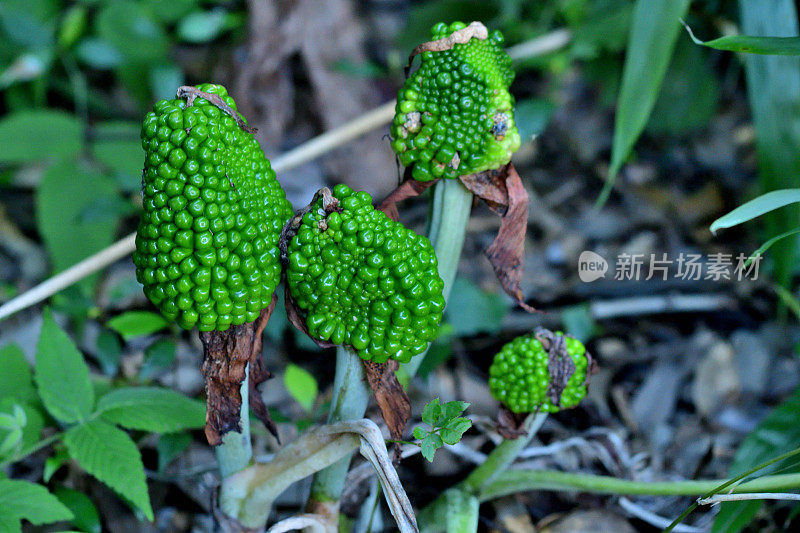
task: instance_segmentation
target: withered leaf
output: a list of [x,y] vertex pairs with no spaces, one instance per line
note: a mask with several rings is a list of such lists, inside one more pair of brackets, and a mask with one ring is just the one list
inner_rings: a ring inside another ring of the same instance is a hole
[[242,401],[240,386],[246,375],[246,368],[249,362],[251,367],[250,398],[251,405],[259,418],[277,439],[277,429],[255,387],[271,376],[261,360],[262,333],[275,307],[277,299],[273,294],[272,304],[267,308],[262,310],[256,321],[234,326],[225,331],[199,332],[204,349],[202,369],[206,381],[207,407],[205,432],[209,445],[219,445],[224,434],[230,431],[240,431],[240,413]]

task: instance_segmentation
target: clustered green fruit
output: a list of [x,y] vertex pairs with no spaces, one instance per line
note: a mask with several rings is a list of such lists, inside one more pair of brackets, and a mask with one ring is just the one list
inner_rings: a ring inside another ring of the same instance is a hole
[[287,250],[286,278],[290,292],[298,307],[306,312],[306,323],[311,336],[338,345],[349,345],[365,360],[384,362],[390,358],[405,362],[426,350],[428,343],[436,338],[445,305],[442,294],[443,282],[438,273],[436,256],[430,241],[388,218],[384,213],[373,208],[371,196],[365,192],[355,192],[341,183],[334,188],[333,195],[339,204],[326,212],[323,197],[305,215]]
[[575,371],[569,378],[557,405],[552,402],[548,394],[548,388],[551,378],[549,368],[549,356],[541,341],[532,334],[518,337],[507,344],[496,354],[489,371],[489,385],[492,396],[514,413],[547,412],[555,412],[577,406],[587,393],[586,383],[588,363],[585,346],[576,339],[557,332],[555,336],[563,336],[567,353],[575,365]]
[[[449,50],[421,52],[421,66],[406,81],[398,96],[395,118],[391,127],[392,147],[403,165],[408,167],[413,164],[412,177],[421,182],[441,177],[452,178],[497,168],[509,162],[511,155],[520,147],[520,137],[514,121],[513,110],[514,101],[508,89],[514,77],[509,56],[502,48],[503,36],[496,30],[486,39],[473,38],[462,44],[455,44]],[[455,31],[465,28],[465,23],[455,22],[450,25],[439,23],[432,28],[433,40],[446,38]]]
[[[254,137],[240,128],[235,118],[203,98],[198,96],[190,106],[183,98],[158,101],[144,119],[141,136],[146,155],[142,181],[143,207],[137,234],[134,260],[137,278],[143,285],[146,296],[165,316],[187,329],[197,326],[200,331],[225,330],[232,324],[236,325],[255,320],[262,309],[269,305],[281,275],[278,242],[281,229],[293,211],[268,162]],[[236,103],[221,85],[203,84],[196,89],[217,95],[235,111]]]

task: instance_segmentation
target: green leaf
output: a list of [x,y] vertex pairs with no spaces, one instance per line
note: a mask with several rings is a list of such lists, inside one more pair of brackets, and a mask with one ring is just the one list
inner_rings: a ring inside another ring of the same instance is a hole
[[743,268],[748,268],[751,263],[758,257],[762,256],[771,246],[783,239],[800,233],[800,227],[794,229],[772,238],[767,241],[755,251],[750,256],[744,263]]
[[726,36],[709,41],[702,41],[696,37],[689,26],[684,23],[684,25],[691,38],[696,44],[719,50],[756,54],[771,55],[800,55],[800,37],[769,37],[738,35]]
[[64,487],[59,487],[54,490],[56,496],[66,507],[70,509],[74,516],[71,523],[75,528],[86,533],[100,533],[102,530],[100,519],[97,509],[89,497],[78,491]]
[[433,427],[435,427],[437,422],[442,414],[442,408],[440,403],[440,399],[437,397],[426,404],[423,410],[422,415],[422,421],[428,424]]
[[751,220],[764,214],[794,203],[800,202],[800,189],[783,189],[770,192],[753,199],[738,207],[729,213],[717,219],[711,224],[710,229],[711,233],[716,233],[719,229],[723,229],[735,226]]
[[75,48],[75,53],[78,60],[93,68],[101,70],[107,70],[112,69],[122,64],[124,60],[124,56],[116,47],[104,40],[92,37],[88,37],[80,41]]
[[0,368],[2,368],[2,372],[0,372],[0,399],[8,397],[13,398],[20,402],[34,402],[37,398],[36,391],[33,382],[31,368],[21,348],[14,344],[10,344],[0,348]]
[[0,120],[0,154],[0,163],[22,163],[47,158],[60,158],[77,154],[81,147],[83,134],[83,126],[77,118],[62,111],[46,110],[14,112]]
[[156,447],[158,455],[158,468],[160,472],[163,472],[171,462],[177,458],[192,442],[192,437],[187,433],[168,433],[160,436]]
[[94,140],[91,145],[92,155],[106,167],[114,172],[120,185],[127,191],[134,192],[140,190],[144,154],[139,137],[141,128],[140,124],[132,122],[113,121],[99,124],[93,127]]
[[44,483],[48,483],[54,474],[60,469],[63,464],[69,460],[69,454],[65,449],[61,448],[53,456],[46,458],[43,473],[43,479]]
[[421,446],[421,453],[429,462],[433,462],[433,460],[436,450],[442,446],[443,442],[439,434],[435,433],[431,433],[422,441]]
[[284,376],[284,383],[288,391],[292,396],[305,410],[310,412],[313,408],[318,391],[318,385],[316,380],[309,372],[298,366],[290,363],[287,367]]
[[223,9],[218,8],[208,11],[196,11],[181,19],[178,25],[177,30],[178,35],[182,40],[193,43],[200,43],[212,40],[218,36],[224,29],[226,24],[227,14]]
[[166,338],[156,340],[145,349],[145,359],[140,372],[140,378],[143,380],[149,380],[170,368],[175,359],[176,351],[176,345],[174,341]]
[[0,481],[0,517],[16,520],[22,519],[27,520],[35,525],[47,524],[64,520],[69,520],[73,518],[72,512],[65,506],[43,486],[25,481],[4,479]]
[[127,428],[160,433],[166,433],[203,427],[205,423],[205,404],[168,389],[153,387],[131,387],[113,390],[99,399],[97,406],[97,413],[101,414],[104,420],[115,423]]
[[638,0],[634,9],[632,24],[626,54],[616,115],[611,160],[608,179],[597,201],[598,206],[604,204],[610,193],[617,175],[647,123],[656,100],[673,51],[680,28],[680,20],[685,14],[690,0]]
[[146,63],[164,57],[167,51],[168,43],[162,27],[151,19],[146,10],[139,4],[129,0],[120,0],[108,3],[97,15],[96,26],[99,36],[118,50],[130,61],[134,63]]
[[[73,158],[55,164],[48,168],[37,191],[36,208],[38,227],[51,258],[54,271],[60,271],[80,261],[111,244],[115,233],[116,221],[107,219],[95,221],[84,220],[82,215],[102,198],[113,197],[117,194],[113,183],[108,179],[92,171],[84,169]],[[82,283],[84,287],[91,287],[97,276],[92,276]]]
[[106,323],[107,327],[117,332],[127,341],[134,338],[153,334],[163,329],[169,325],[169,322],[159,314],[147,311],[127,311],[113,318]]
[[458,443],[461,439],[463,435],[472,425],[472,421],[466,418],[460,418],[462,417],[456,419],[450,424],[440,430],[441,437],[444,443],[451,445]]
[[413,432],[413,436],[417,439],[419,440],[423,440],[428,436],[430,432],[427,430],[419,426],[414,428]]
[[453,333],[457,336],[467,336],[482,333],[498,333],[502,328],[502,321],[508,309],[505,297],[495,292],[484,291],[469,281],[463,278],[456,278],[445,312],[445,319],[453,328]]
[[[19,425],[22,431],[20,445],[18,453],[32,448],[40,441],[42,431],[44,427],[44,418],[40,410],[28,403],[18,403],[11,397],[0,399],[0,413],[12,413],[22,411],[24,414],[24,423]],[[0,428],[0,440],[5,439],[7,432]]]
[[102,420],[94,420],[88,423],[76,426],[66,432],[63,439],[69,453],[86,471],[107,485],[142,511],[149,520],[153,521],[153,514],[145,480],[144,469],[140,453],[134,442],[125,432]]
[[443,409],[443,418],[449,421],[454,419],[463,413],[470,405],[470,403],[462,401],[454,400],[455,401],[450,401],[444,404]]
[[56,324],[49,309],[44,310],[42,329],[38,343],[34,377],[40,397],[47,411],[55,418],[65,423],[74,423],[87,419],[91,413],[94,402],[94,395],[88,369],[83,357],[67,334]]
[[[800,388],[791,397],[772,411],[740,445],[728,473],[730,478],[736,476],[772,458],[793,450],[800,441],[800,426],[797,422],[797,414],[800,410]],[[758,500],[743,502],[730,502],[722,504],[715,521],[713,531],[718,532],[733,533],[739,531],[751,521],[763,502]],[[759,473],[764,476],[771,471],[780,470],[784,473],[800,471],[800,467],[794,458],[786,462],[781,462]]]
[[555,106],[552,102],[542,99],[530,98],[517,103],[514,112],[514,118],[521,138],[524,142],[533,139],[543,131],[547,125],[549,121]]
[[[795,57],[743,54],[747,83],[747,91],[755,133],[759,170],[759,179],[762,192],[796,187],[800,169],[800,114],[796,113],[800,106],[800,63]],[[794,0],[749,0],[739,2],[742,32],[751,35],[766,35],[780,37],[797,37],[799,33],[798,16]],[[798,259],[798,243],[796,239],[785,239],[773,246],[771,254],[774,260],[773,278],[787,288]],[[800,216],[800,206],[793,205],[765,216],[764,235],[766,239],[794,228]]]

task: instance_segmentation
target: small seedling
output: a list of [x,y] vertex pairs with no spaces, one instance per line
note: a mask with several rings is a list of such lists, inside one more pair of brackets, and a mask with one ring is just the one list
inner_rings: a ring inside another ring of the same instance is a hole
[[462,401],[451,401],[441,405],[439,398],[435,398],[426,405],[422,414],[422,421],[430,426],[430,431],[421,427],[416,427],[413,432],[414,437],[421,441],[421,452],[428,461],[432,462],[436,451],[445,444],[453,445],[459,442],[462,436],[472,425],[472,421],[465,417],[461,416],[470,404]]

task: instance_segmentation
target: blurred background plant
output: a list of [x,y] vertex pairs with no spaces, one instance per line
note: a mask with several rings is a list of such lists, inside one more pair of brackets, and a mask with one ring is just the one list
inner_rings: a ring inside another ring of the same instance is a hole
[[[800,368],[796,354],[800,333],[794,321],[781,320],[781,308],[800,309],[797,299],[796,235],[785,238],[767,253],[758,283],[667,280],[579,282],[575,267],[580,250],[592,249],[610,257],[620,253],[750,253],[767,239],[797,227],[799,209],[786,207],[753,231],[732,230],[715,239],[707,231],[710,221],[760,192],[795,186],[798,174],[800,66],[796,57],[737,55],[694,45],[674,18],[682,16],[698,36],[709,39],[728,34],[797,35],[797,12],[791,0],[649,2],[624,0],[360,0],[237,1],[233,0],[2,0],[0,14],[0,304],[134,230],[143,158],[139,137],[140,120],[155,100],[173,95],[176,86],[213,80],[229,87],[270,158],[390,100],[400,85],[407,52],[440,20],[480,20],[504,32],[508,47],[555,34],[565,43],[555,51],[516,62],[517,121],[524,145],[514,159],[532,197],[524,291],[528,302],[550,312],[534,318],[514,310],[480,255],[498,224],[489,212],[476,210],[445,326],[410,388],[416,418],[429,398],[469,401],[473,427],[452,454],[438,453],[432,465],[411,457],[400,470],[420,507],[467,474],[495,435],[487,421],[495,408],[484,382],[491,355],[506,341],[539,325],[562,328],[586,342],[603,367],[586,407],[548,419],[522,460],[537,468],[571,469],[636,479],[726,477],[795,447],[798,424],[791,408]],[[157,384],[194,397],[202,394],[198,344],[194,336],[172,329],[147,304],[127,259],[62,291],[49,301],[53,313],[84,355],[95,381],[106,388]],[[69,463],[63,450],[47,448],[3,468],[3,475],[45,483],[83,522],[72,526],[87,531],[151,528],[166,531],[208,527],[214,460],[198,433],[180,432],[161,435],[134,434],[149,480],[156,522],[146,526],[103,487]],[[265,399],[288,439],[325,417],[334,359],[289,328],[279,312],[267,327],[267,365],[280,377],[265,385]],[[561,520],[563,532],[582,520],[605,521],[614,531],[664,526],[652,517],[674,517],[686,506],[686,498],[588,500],[536,492],[498,500],[480,511],[487,527]],[[304,205],[318,187],[342,181],[379,197],[394,187],[399,176],[382,127],[327,155],[278,175],[295,207]],[[61,425],[45,415],[34,396],[0,380],[2,453],[53,435]],[[35,357],[43,311],[34,307],[0,323],[0,366],[22,368]],[[795,519],[797,506],[748,502],[723,505],[716,531],[784,529]],[[344,509],[361,526],[367,484],[354,484]],[[424,201],[408,204],[403,221],[422,232]],[[296,508],[305,486],[278,501],[278,515]],[[277,443],[254,425],[259,453],[271,454]],[[610,176],[618,177],[603,208],[593,208]],[[713,513],[702,513],[693,526],[712,528]],[[797,465],[782,463],[772,471],[797,471]]]

